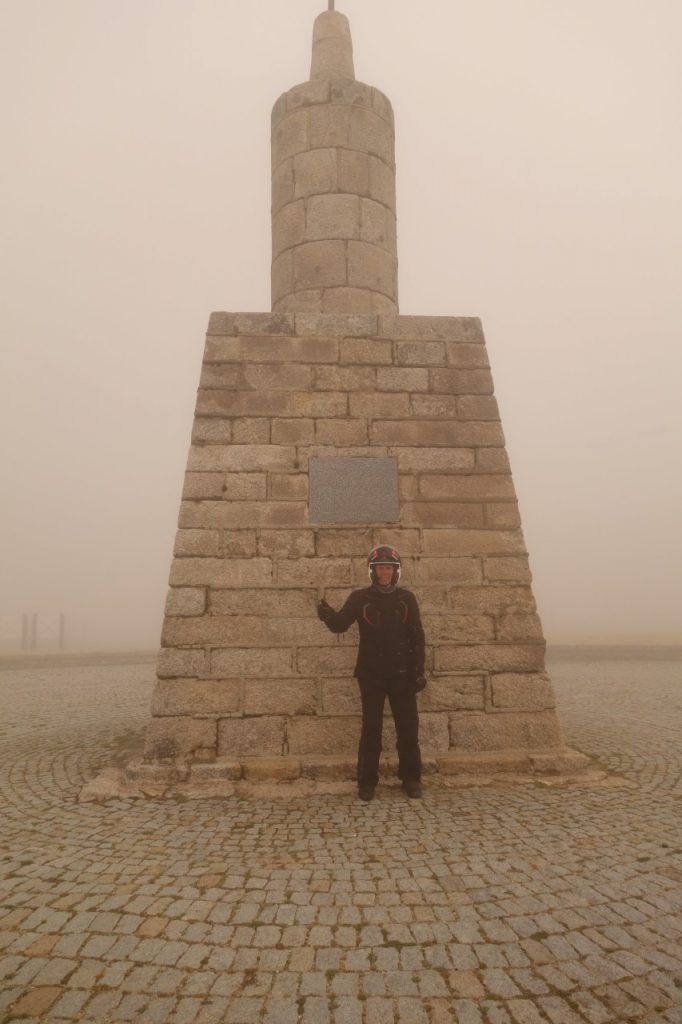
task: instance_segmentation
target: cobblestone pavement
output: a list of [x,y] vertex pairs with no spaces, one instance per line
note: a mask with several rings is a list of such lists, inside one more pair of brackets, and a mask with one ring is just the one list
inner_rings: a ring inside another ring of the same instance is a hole
[[222,800],[117,801],[78,805],[79,786],[134,747],[147,718],[154,665],[147,663],[10,667],[0,673],[0,795],[3,819],[0,887],[0,1021],[142,1022],[146,1024],[392,1024],[557,1024],[682,1021],[682,900],[681,663],[673,652],[641,652],[639,657],[588,659],[579,652],[554,654],[551,665],[567,740],[631,782],[630,786],[551,789],[538,785],[427,790],[423,801],[409,801],[386,785],[371,805],[347,796],[268,801]]

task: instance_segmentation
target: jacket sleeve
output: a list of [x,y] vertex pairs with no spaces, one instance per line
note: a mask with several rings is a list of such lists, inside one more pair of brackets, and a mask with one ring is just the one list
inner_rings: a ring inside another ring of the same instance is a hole
[[416,598],[412,593],[411,598],[410,618],[411,624],[411,641],[413,657],[413,665],[416,678],[424,675],[425,657],[425,636],[421,620],[419,606]]
[[357,602],[355,598],[355,592],[351,593],[342,607],[338,612],[335,611],[324,620],[324,623],[331,632],[338,634],[346,632],[357,618]]

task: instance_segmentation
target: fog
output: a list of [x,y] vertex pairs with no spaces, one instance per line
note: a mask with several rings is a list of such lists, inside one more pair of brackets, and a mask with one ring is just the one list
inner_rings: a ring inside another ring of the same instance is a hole
[[[682,8],[677,0],[483,0],[467,4],[441,0],[337,0],[352,24],[357,78],[381,88],[394,103],[397,139],[400,310],[405,314],[477,315],[482,318],[545,631],[550,642],[681,642],[682,573],[680,456],[682,164],[680,39]],[[3,0],[0,4],[2,140],[2,199],[0,425],[2,500],[0,615],[63,610],[72,647],[154,647],[158,640],[206,325],[212,310],[267,311],[270,307],[270,110],[279,93],[308,78],[312,23],[324,0]]]

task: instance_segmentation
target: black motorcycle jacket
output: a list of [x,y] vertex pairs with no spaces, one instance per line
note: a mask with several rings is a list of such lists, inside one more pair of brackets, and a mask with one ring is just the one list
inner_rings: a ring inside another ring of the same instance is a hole
[[339,611],[328,610],[323,620],[331,632],[339,634],[346,632],[355,621],[359,629],[359,650],[354,673],[355,677],[386,679],[399,676],[412,680],[424,675],[424,651],[425,639],[417,600],[412,592],[399,587],[390,593],[383,593],[373,586],[353,591]]

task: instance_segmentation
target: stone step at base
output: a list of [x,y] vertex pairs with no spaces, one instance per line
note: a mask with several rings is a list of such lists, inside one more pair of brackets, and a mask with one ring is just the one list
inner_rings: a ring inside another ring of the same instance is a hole
[[[257,757],[192,764],[133,761],[123,768],[107,768],[82,788],[78,798],[81,803],[114,799],[154,798],[183,800],[213,798],[278,799],[353,795],[356,789],[354,758],[340,756],[319,756],[305,759],[289,757],[265,758]],[[569,748],[556,748],[549,750],[521,751],[515,750],[470,754],[451,754],[423,759],[425,789],[459,786],[478,786],[494,784],[595,785],[628,785],[628,781],[608,774],[582,754]],[[399,789],[396,758],[386,757],[381,761],[379,789]]]
[[[286,756],[266,758],[218,759],[213,762],[187,765],[132,762],[124,771],[126,780],[136,783],[169,784],[186,782],[195,785],[240,781],[261,782],[305,780],[332,782],[354,781],[356,772],[355,757],[317,755],[305,758]],[[535,775],[576,773],[589,767],[589,757],[566,747],[547,750],[513,750],[471,753],[450,753],[422,759],[424,776],[522,774]],[[380,761],[380,777],[386,781],[397,775],[397,757],[385,756]]]

